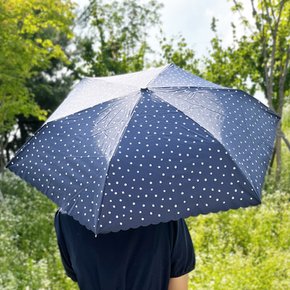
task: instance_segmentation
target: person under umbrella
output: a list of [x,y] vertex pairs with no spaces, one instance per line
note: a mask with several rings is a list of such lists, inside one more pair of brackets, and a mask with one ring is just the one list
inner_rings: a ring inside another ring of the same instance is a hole
[[188,273],[195,268],[195,256],[194,249],[191,238],[184,219],[133,229],[105,234],[101,234],[95,237],[94,233],[67,214],[63,213],[59,209],[56,213],[54,222],[58,244],[62,262],[68,277],[77,282],[81,290],[178,290],[188,290]]

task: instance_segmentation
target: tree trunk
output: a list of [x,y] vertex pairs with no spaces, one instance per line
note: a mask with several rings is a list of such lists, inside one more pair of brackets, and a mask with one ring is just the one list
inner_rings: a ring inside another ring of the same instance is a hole
[[269,177],[272,173],[272,170],[276,154],[276,141],[275,143],[271,159],[270,164],[268,171],[268,172]]
[[[278,94],[278,113],[282,119],[284,101],[285,93],[285,84],[288,68],[290,57],[290,46],[288,46],[285,64],[281,64],[280,67],[279,87]],[[275,179],[277,186],[280,181],[281,174],[282,168],[281,146],[281,142],[283,135],[284,137],[283,139],[288,141],[284,135],[282,131],[281,125],[281,121],[280,121],[277,128],[276,143],[276,157],[277,155],[276,162],[277,166]],[[287,146],[288,145],[286,141],[285,141]]]
[[280,185],[279,184],[281,176],[282,158],[281,157],[281,123],[280,121],[277,128],[276,143],[276,168],[275,181],[276,185]]
[[2,136],[4,135],[0,136],[0,173],[1,175],[4,171],[5,165],[5,147],[4,136]]

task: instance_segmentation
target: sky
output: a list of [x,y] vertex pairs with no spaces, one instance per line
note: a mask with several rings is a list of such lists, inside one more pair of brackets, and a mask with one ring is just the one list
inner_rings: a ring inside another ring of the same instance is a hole
[[[214,36],[214,34],[210,28],[213,16],[218,19],[217,26],[217,30],[218,34],[222,39],[225,45],[231,45],[232,41],[232,34],[231,21],[238,23],[238,15],[231,12],[232,1],[224,0],[162,0],[164,7],[162,13],[162,17],[163,27],[166,34],[167,35],[173,34],[174,35],[182,34],[195,51],[198,57],[200,57],[207,54],[207,50],[210,46],[210,41]],[[250,0],[243,0],[245,12],[250,16]],[[245,32],[241,26],[237,26],[237,33],[239,37],[241,35]]]
[[[193,48],[198,58],[207,54],[207,50],[210,46],[210,41],[214,35],[210,28],[213,15],[218,19],[217,26],[218,35],[223,39],[224,45],[231,45],[232,41],[232,34],[231,21],[238,23],[238,15],[231,12],[232,0],[159,0],[164,6],[161,12],[162,27],[165,34],[168,38],[176,36],[180,34],[185,37],[187,43]],[[251,15],[250,0],[242,0],[246,15]],[[153,30],[152,37],[149,41],[153,48],[157,45],[157,41],[155,37],[158,32]],[[237,26],[237,35],[239,36],[245,33],[245,32],[241,26]],[[76,2],[82,7],[88,3],[88,0],[77,0]],[[146,2],[146,0],[141,0],[141,2]],[[105,0],[105,2],[110,2],[109,0]]]
[[[217,31],[218,35],[223,41],[223,46],[229,46],[233,44],[231,22],[235,22],[236,26],[237,38],[248,32],[239,24],[239,15],[232,12],[231,7],[234,0],[159,0],[164,6],[161,11],[162,28],[166,37],[170,39],[172,37],[182,35],[191,48],[195,51],[197,58],[201,58],[204,56],[208,55],[208,50],[210,47],[210,41],[215,35],[210,29],[213,16],[218,19],[217,26]],[[152,36],[148,41],[153,49],[158,49],[158,42],[156,38],[158,32],[157,30],[152,32]],[[243,3],[244,11],[244,15],[251,16],[251,7],[250,0],[239,0]],[[255,96],[257,98],[265,104],[268,103],[261,92],[257,92]],[[84,6],[90,1],[86,0],[76,0],[80,7]],[[110,2],[110,0],[102,0],[105,2]],[[147,0],[139,0],[143,2]]]

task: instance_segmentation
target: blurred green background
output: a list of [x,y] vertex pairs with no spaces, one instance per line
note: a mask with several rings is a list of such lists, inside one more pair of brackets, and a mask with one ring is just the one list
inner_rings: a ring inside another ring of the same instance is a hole
[[[76,285],[65,276],[58,251],[53,222],[56,206],[43,195],[6,170],[5,165],[18,149],[41,125],[66,96],[73,84],[84,76],[103,76],[131,72],[172,62],[181,67],[206,79],[225,86],[242,89],[255,96],[259,96],[282,117],[278,130],[273,155],[264,184],[262,204],[256,207],[235,210],[202,216],[188,218],[187,222],[195,248],[197,261],[195,270],[190,273],[190,289],[239,290],[290,289],[290,237],[289,201],[290,193],[290,99],[289,95],[290,89],[290,1],[252,1],[230,1],[236,21],[231,24],[233,43],[227,46],[219,35],[218,18],[212,17],[211,28],[213,35],[207,53],[202,57],[197,57],[195,51],[183,35],[165,35],[160,18],[164,3],[156,0],[144,1],[123,0],[119,1],[105,1],[93,0],[80,7],[72,1],[50,0],[1,0],[0,5],[0,205],[0,289],[77,289]],[[236,31],[237,25],[244,27],[245,34],[239,37]],[[150,36],[152,29],[159,32],[155,40]],[[251,15],[244,12],[245,3],[250,7]],[[155,42],[154,49],[148,44]]]

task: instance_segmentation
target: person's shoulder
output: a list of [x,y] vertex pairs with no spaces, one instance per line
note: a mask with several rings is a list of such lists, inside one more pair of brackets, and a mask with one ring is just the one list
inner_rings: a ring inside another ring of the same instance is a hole
[[183,275],[191,271],[195,266],[195,254],[193,244],[190,233],[185,220],[184,219],[180,219],[173,224],[174,229],[173,232],[172,249],[171,254],[172,262],[171,273],[171,277],[178,277]]

